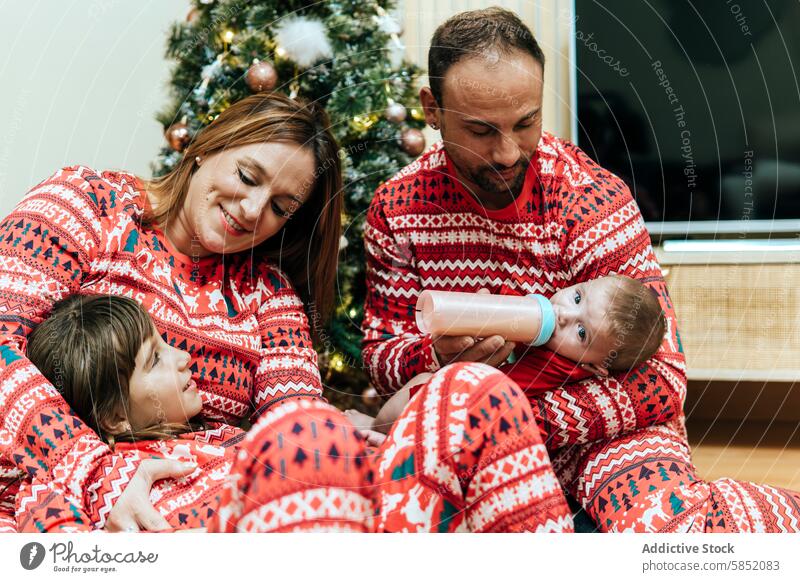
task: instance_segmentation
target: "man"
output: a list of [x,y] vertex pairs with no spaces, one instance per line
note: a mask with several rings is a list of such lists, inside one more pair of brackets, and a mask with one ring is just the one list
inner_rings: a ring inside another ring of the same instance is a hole
[[[475,292],[485,288],[496,294],[554,293],[558,289],[614,273],[636,278],[657,293],[669,324],[660,351],[637,370],[567,384],[533,400],[532,406],[562,486],[577,499],[604,531],[786,531],[798,528],[800,497],[796,493],[732,480],[700,481],[691,462],[683,418],[686,372],[674,311],[638,208],[623,181],[600,167],[573,144],[541,131],[544,57],[531,32],[513,13],[495,8],[458,14],[436,29],[429,53],[430,85],[419,92],[429,125],[441,131],[442,140],[377,190],[368,214],[365,239],[368,261],[368,293],[364,323],[364,359],[374,383],[384,395],[396,391],[411,377],[457,361],[479,361],[498,367],[516,346],[496,335],[478,341],[469,337],[425,337],[416,329],[414,307],[421,289],[434,289]],[[579,320],[559,321],[559,325],[574,326],[589,350],[592,340]]]

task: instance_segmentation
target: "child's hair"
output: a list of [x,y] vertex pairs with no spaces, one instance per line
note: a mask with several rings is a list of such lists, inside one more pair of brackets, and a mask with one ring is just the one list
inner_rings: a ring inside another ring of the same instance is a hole
[[611,339],[611,350],[603,364],[611,370],[627,372],[649,359],[659,348],[663,340],[666,328],[665,316],[655,293],[639,281],[625,276],[611,275],[617,284],[610,294],[610,303],[606,316],[609,326],[608,332]]
[[136,366],[135,359],[141,346],[158,332],[146,311],[134,300],[114,295],[74,295],[55,303],[51,314],[28,335],[27,357],[62,395],[78,416],[102,438],[113,445],[115,441],[129,441],[167,439],[196,428],[193,423],[163,423],[132,432],[111,434],[104,429],[105,424],[129,412],[129,382]]

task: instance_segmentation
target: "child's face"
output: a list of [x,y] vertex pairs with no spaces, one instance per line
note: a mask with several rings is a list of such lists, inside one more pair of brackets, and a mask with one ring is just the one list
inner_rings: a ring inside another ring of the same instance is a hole
[[157,332],[142,344],[136,356],[136,366],[129,382],[129,403],[128,420],[133,431],[163,423],[179,423],[186,422],[199,413],[202,407],[202,400],[189,369],[190,357],[188,353],[169,346]]
[[606,277],[574,285],[558,291],[551,298],[556,318],[555,330],[552,337],[544,346],[576,362],[601,366],[610,352],[610,340],[606,315],[614,289],[615,283],[612,278]]

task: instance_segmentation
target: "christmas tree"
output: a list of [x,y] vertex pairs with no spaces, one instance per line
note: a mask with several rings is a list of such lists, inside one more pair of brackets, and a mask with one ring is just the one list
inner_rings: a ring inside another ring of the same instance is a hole
[[344,235],[341,242],[337,309],[317,348],[328,398],[341,405],[357,405],[352,395],[363,395],[366,403],[374,407],[376,399],[361,365],[360,324],[363,316],[365,259],[362,241],[364,217],[376,187],[420,153],[424,147],[422,110],[418,109],[415,83],[420,71],[403,60],[403,47],[392,0],[329,0],[322,2],[294,0],[196,0],[185,21],[173,24],[168,40],[167,57],[175,61],[171,82],[172,103],[157,117],[165,127],[166,144],[153,167],[154,175],[163,175],[176,164],[193,135],[215,119],[228,105],[256,92],[276,91],[318,103],[327,109],[344,161]]

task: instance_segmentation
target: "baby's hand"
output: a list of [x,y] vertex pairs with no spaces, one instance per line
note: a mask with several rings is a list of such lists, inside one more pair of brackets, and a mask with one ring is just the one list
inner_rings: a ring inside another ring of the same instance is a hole
[[372,430],[375,418],[354,409],[348,409],[343,412],[348,419],[359,432],[363,432],[368,430]]
[[380,447],[386,439],[387,435],[381,433],[374,430],[359,430],[359,433],[365,438],[367,445],[374,447]]

